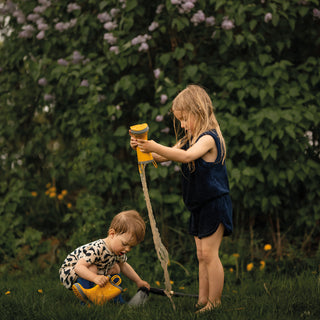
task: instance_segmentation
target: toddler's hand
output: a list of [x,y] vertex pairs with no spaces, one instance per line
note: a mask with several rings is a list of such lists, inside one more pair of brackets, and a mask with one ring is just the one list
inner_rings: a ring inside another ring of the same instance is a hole
[[103,275],[97,275],[94,280],[94,284],[95,283],[101,287],[104,287],[109,281],[109,277],[107,277]]
[[150,286],[149,283],[143,280],[139,281],[137,284],[138,288],[145,287],[149,290],[150,290]]

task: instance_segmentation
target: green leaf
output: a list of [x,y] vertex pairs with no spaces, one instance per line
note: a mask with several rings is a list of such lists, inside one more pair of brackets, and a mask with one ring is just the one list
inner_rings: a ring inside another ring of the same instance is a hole
[[198,70],[198,69],[197,65],[189,65],[185,68],[186,74],[190,77],[188,78],[193,78],[196,74]]
[[113,134],[115,136],[120,137],[128,135],[128,128],[127,128],[124,126],[119,126],[115,131]]
[[174,58],[178,60],[179,60],[185,56],[186,52],[187,51],[183,48],[177,47],[174,52],[173,55]]
[[162,54],[160,57],[160,62],[165,66],[167,65],[171,58],[171,53],[164,53],[166,54]]
[[137,0],[129,0],[131,1],[127,1],[126,4],[125,10],[127,11],[131,11],[132,10],[138,5]]

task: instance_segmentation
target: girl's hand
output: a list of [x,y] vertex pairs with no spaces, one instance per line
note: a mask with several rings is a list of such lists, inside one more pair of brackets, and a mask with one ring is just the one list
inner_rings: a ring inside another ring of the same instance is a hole
[[153,140],[149,140],[137,139],[137,145],[141,151],[145,153],[149,153],[154,151],[153,149],[155,142]]
[[93,282],[100,286],[100,287],[104,287],[109,281],[109,277],[107,277],[103,275],[96,275],[96,277],[95,277]]
[[138,145],[137,139],[135,137],[131,136],[130,143],[131,148],[135,150]]

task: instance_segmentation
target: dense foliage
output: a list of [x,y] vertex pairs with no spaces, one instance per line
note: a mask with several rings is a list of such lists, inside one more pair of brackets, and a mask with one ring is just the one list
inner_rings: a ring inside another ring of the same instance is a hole
[[[146,121],[150,128],[149,137],[169,146],[175,142],[169,105],[175,95],[189,83],[198,83],[205,87],[211,96],[227,145],[227,164],[234,210],[235,231],[233,239],[244,238],[250,240],[251,258],[255,256],[255,246],[263,241],[272,243],[279,258],[294,247],[313,254],[317,251],[320,237],[319,143],[320,97],[320,5],[318,0],[303,1],[271,0],[252,1],[226,0],[110,0],[106,1],[82,0],[71,2],[56,0],[15,0],[0,3],[2,38],[0,49],[0,196],[0,259],[18,264],[26,259],[49,253],[51,257],[67,242],[71,247],[102,236],[113,214],[127,208],[135,208],[145,215],[146,211],[134,152],[129,147],[128,127]],[[156,169],[149,166],[147,170],[150,195],[161,233],[174,259],[185,263],[192,238],[186,240],[188,214],[181,201],[179,166],[167,163]]]

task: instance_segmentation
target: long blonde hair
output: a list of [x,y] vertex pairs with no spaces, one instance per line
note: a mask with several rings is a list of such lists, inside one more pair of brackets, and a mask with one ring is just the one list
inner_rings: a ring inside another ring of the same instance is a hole
[[215,129],[221,142],[221,157],[220,161],[224,163],[226,156],[226,147],[224,139],[221,132],[219,124],[215,116],[211,99],[205,90],[201,87],[197,85],[188,85],[184,90],[179,93],[173,101],[171,112],[180,111],[189,121],[192,114],[195,122],[194,125],[193,135],[188,131],[186,131],[184,136],[179,140],[180,131],[178,126],[176,125],[176,121],[174,121],[174,127],[178,146],[182,148],[188,141],[190,147],[195,144],[200,135],[205,132],[210,130]]

